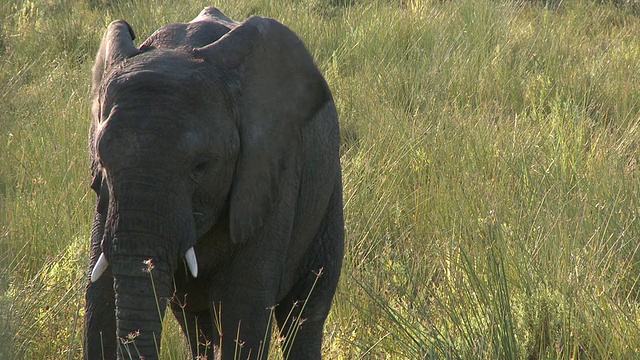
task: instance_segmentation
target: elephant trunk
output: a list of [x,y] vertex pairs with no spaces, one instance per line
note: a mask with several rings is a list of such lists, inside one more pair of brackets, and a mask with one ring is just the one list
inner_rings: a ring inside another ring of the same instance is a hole
[[[116,330],[119,341],[118,359],[136,358],[155,359],[159,356],[162,327],[162,321],[167,305],[173,294],[173,276],[187,248],[192,246],[195,241],[195,229],[189,203],[175,202],[162,203],[162,209],[145,209],[143,205],[130,205],[125,202],[118,202],[117,220],[114,227],[111,249],[111,269],[114,281]],[[141,189],[137,193],[146,205],[159,204],[157,193],[144,193]]]
[[159,353],[163,319],[167,304],[172,295],[172,273],[155,264],[155,259],[146,259],[142,257],[133,257],[129,259],[121,259],[113,266],[115,299],[115,310],[117,334],[120,344],[117,358],[135,358],[156,359]]

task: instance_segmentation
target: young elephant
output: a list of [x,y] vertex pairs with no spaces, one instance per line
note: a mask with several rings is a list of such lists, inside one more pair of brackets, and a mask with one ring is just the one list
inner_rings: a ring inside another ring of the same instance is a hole
[[343,218],[338,118],[329,88],[298,36],[274,20],[254,17],[238,24],[214,8],[206,8],[190,23],[165,25],[136,49],[132,28],[124,21],[111,22],[103,38],[93,70],[92,121],[90,139],[93,179],[92,187],[97,194],[86,294],[84,358],[158,358],[164,312],[169,304],[189,341],[194,357],[205,355],[209,357],[266,359],[272,313],[285,339],[290,359],[320,359],[323,328],[339,278],[343,253]]

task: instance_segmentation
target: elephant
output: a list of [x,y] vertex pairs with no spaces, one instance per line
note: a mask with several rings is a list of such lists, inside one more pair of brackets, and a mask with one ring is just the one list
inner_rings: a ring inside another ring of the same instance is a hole
[[238,23],[211,6],[188,23],[166,24],[136,48],[133,28],[123,20],[111,22],[104,35],[92,70],[90,146],[92,188],[96,195],[85,296],[84,359],[158,359],[164,315],[168,307],[178,321],[195,359],[266,359],[273,328],[277,327],[285,357],[292,359],[321,359],[322,332],[336,291],[344,254],[344,227],[338,114],[329,86],[300,38],[276,20],[255,16]]

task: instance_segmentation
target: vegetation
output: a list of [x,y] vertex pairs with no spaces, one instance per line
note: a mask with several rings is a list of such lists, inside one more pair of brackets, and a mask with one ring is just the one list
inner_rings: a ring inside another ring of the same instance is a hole
[[[253,14],[272,17],[288,25],[303,38],[331,86],[341,117],[347,243],[343,275],[325,333],[324,353],[330,359],[640,359],[640,70],[640,20],[634,1],[560,1],[295,0],[222,0],[215,4],[232,18],[243,19]],[[107,23],[119,17],[128,20],[137,31],[139,42],[164,23],[191,20],[208,1],[6,0],[0,3],[0,354],[3,359],[75,359],[81,357],[84,280],[94,195],[90,192],[86,142],[90,115],[88,99],[92,61]],[[174,320],[167,317],[162,359],[186,359],[188,351]]]

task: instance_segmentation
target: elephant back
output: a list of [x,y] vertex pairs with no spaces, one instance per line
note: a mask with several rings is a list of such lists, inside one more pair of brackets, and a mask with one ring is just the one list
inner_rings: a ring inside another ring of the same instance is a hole
[[208,19],[202,20],[194,19],[194,21],[187,23],[180,23],[167,25],[159,29],[155,32],[140,46],[140,50],[159,49],[170,49],[185,48],[189,50],[205,46],[216,41],[228,32],[235,27],[235,23],[223,22]]

